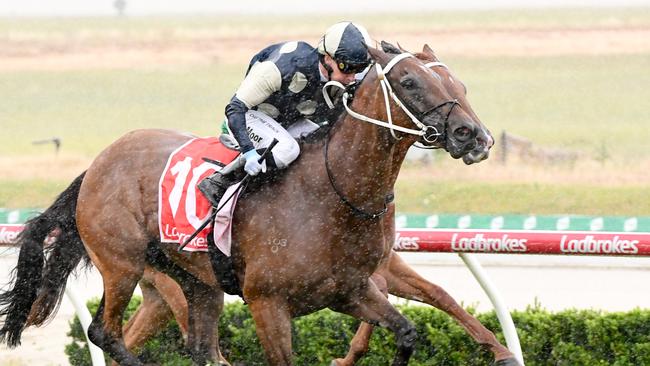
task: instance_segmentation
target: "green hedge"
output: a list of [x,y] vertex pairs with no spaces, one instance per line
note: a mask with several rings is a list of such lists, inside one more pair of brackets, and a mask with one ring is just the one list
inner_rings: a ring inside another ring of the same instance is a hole
[[[512,314],[520,339],[526,364],[530,366],[538,365],[597,366],[650,365],[650,310],[635,310],[623,313],[606,313],[590,310],[568,310],[553,314],[537,306],[523,311],[517,311]],[[447,315],[431,307],[417,306],[402,306],[399,310],[417,326],[419,337],[410,365],[489,365],[492,360],[489,352],[478,347],[461,328]],[[293,344],[296,365],[329,365],[330,360],[344,355],[358,325],[357,321],[347,316],[325,310],[293,321]],[[219,326],[221,349],[225,356],[235,365],[265,365],[263,353],[256,336],[252,319],[247,307],[239,303],[226,304]],[[183,348],[182,336],[177,325],[172,321],[167,328],[140,350],[140,358],[146,363],[154,363],[162,365],[191,365],[189,359]],[[358,365],[388,365],[395,351],[393,335],[384,329],[378,329],[371,339],[371,351]],[[74,339],[65,349],[72,366],[91,365],[88,349],[79,321],[75,319],[71,324],[70,336]],[[503,342],[499,324],[494,312],[478,314],[478,319],[487,327],[497,332],[497,337]],[[140,303],[141,298],[134,298],[127,312],[129,316]],[[89,309],[94,313],[98,300],[89,302]]]

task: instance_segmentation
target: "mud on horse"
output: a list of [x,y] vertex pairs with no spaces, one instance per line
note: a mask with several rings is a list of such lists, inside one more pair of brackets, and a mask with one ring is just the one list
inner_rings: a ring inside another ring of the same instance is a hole
[[[485,132],[451,98],[440,81],[417,58],[369,49],[379,72],[369,72],[358,88],[350,109],[377,121],[384,121],[384,128],[361,122],[348,114],[342,116],[324,140],[302,146],[303,152],[293,167],[277,180],[245,195],[235,212],[233,236],[238,240],[232,254],[245,299],[249,303],[260,341],[271,365],[291,365],[291,342],[290,319],[327,307],[388,328],[396,334],[397,351],[393,365],[408,364],[416,334],[415,329],[387,300],[369,278],[391,249],[384,239],[387,229],[380,215],[386,210],[386,196],[391,192],[408,148],[418,140],[443,147],[457,159],[476,148],[478,135]],[[1,314],[6,316],[0,336],[11,345],[16,345],[25,326],[40,324],[51,315],[62,296],[66,278],[80,260],[87,256],[102,274],[105,292],[89,330],[89,338],[121,365],[142,365],[126,348],[122,336],[122,316],[147,263],[173,276],[179,283],[188,302],[189,324],[188,344],[194,362],[217,361],[214,340],[218,288],[207,253],[177,253],[175,246],[160,244],[157,220],[157,183],[170,153],[192,137],[166,130],[141,130],[129,133],[112,144],[97,157],[85,174],[76,179],[44,213],[28,223],[20,239],[22,245],[13,288],[0,295]],[[44,269],[42,239],[58,225],[66,239],[55,242]],[[286,239],[286,251],[272,251],[268,239]],[[382,93],[381,79],[402,104],[403,109]],[[65,265],[53,274],[48,269],[57,259]]]

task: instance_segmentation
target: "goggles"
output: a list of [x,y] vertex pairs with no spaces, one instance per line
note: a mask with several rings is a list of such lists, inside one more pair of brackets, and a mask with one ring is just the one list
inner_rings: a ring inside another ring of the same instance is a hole
[[361,72],[368,67],[369,63],[370,62],[360,63],[354,63],[337,60],[335,60],[337,66],[340,71],[346,74],[356,74]]

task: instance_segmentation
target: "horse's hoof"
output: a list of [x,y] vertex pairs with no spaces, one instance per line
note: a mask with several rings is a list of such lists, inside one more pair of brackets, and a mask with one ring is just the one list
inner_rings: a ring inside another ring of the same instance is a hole
[[494,362],[493,366],[521,366],[521,365],[517,359],[513,357],[509,358],[500,360]]
[[330,366],[340,366],[339,360],[342,360],[340,359],[336,359],[331,361]]

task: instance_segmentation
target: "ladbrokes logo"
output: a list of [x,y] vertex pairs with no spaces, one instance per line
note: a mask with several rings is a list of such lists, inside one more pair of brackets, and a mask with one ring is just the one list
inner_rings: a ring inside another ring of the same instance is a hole
[[11,244],[9,243],[14,243],[16,238],[21,230],[22,229],[8,229],[5,227],[1,227],[0,230],[0,243]]
[[472,237],[468,237],[458,238],[459,234],[453,234],[451,242],[452,251],[463,252],[526,252],[527,250],[526,244],[527,239],[510,238],[507,234],[505,234],[497,238],[485,238],[483,234],[477,234]]
[[634,254],[638,253],[638,240],[620,240],[617,235],[610,239],[595,239],[593,235],[587,235],[580,239],[574,239],[568,240],[568,235],[563,235],[561,239],[561,251],[565,253],[579,253],[610,254],[614,254],[618,253],[623,254]]
[[405,251],[415,251],[419,250],[418,240],[421,238],[417,237],[413,237],[401,236],[399,232],[396,235],[396,237],[393,249],[400,251],[400,250]]

